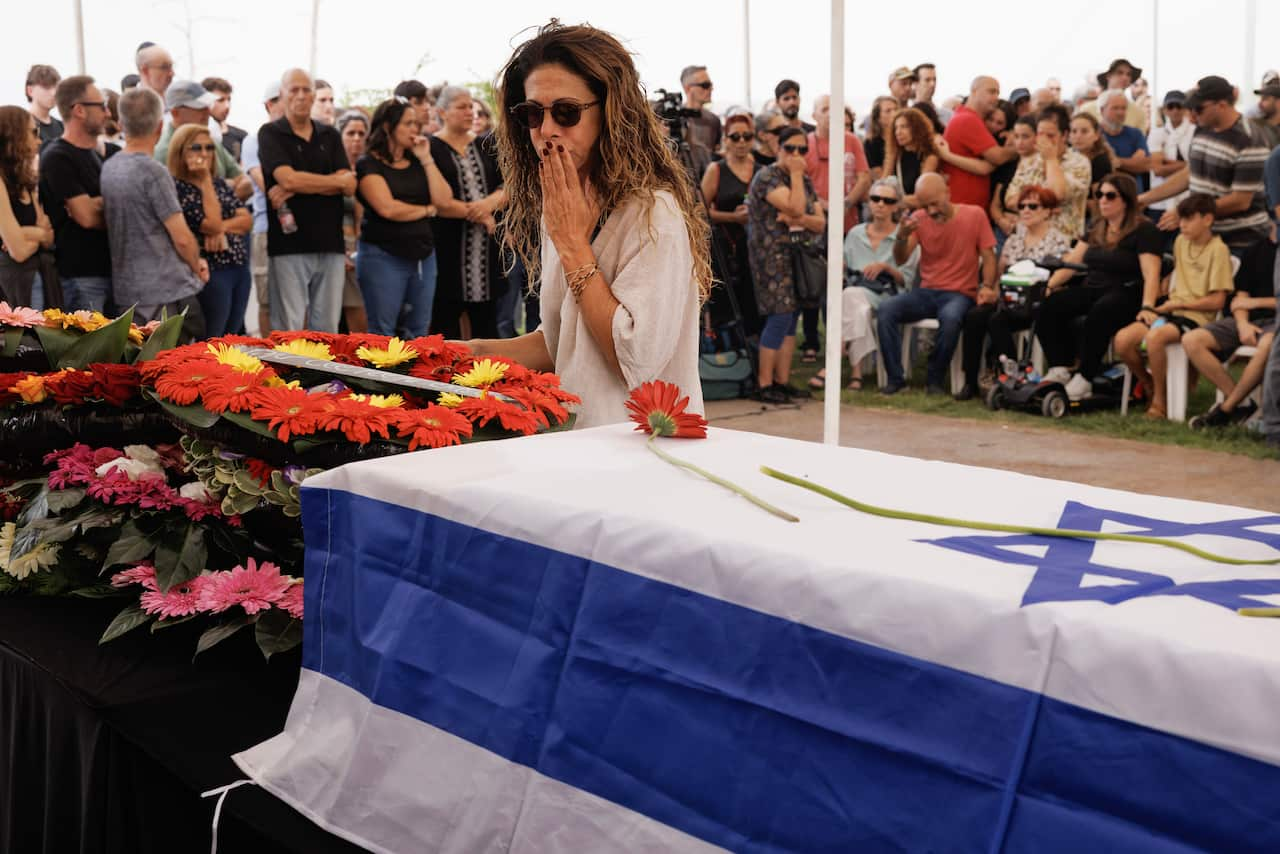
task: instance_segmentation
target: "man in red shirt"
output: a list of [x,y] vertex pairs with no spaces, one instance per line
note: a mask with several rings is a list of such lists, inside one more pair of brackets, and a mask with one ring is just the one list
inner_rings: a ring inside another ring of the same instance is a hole
[[[880,392],[893,395],[906,386],[901,360],[902,324],[935,317],[940,324],[935,346],[928,363],[926,394],[944,394],[943,377],[957,346],[966,313],[976,304],[992,303],[997,296],[995,241],[984,207],[953,203],[946,181],[936,173],[923,173],[915,184],[919,209],[901,223],[894,242],[894,261],[901,266],[920,247],[920,286],[885,300],[878,309],[879,358],[883,359],[888,382]],[[982,288],[978,287],[979,268],[983,279]]]
[[[830,164],[829,159],[830,95],[821,95],[815,101],[813,116],[816,122],[816,130],[807,135],[808,152],[805,156],[806,172],[823,204],[830,210],[828,195]],[[858,206],[864,199],[870,186],[870,172],[863,146],[853,133],[845,131],[844,162],[840,167],[844,174],[844,230],[846,234],[858,221],[857,214]]]
[[949,179],[951,196],[955,203],[976,205],[985,209],[990,200],[990,174],[997,167],[1017,156],[1015,149],[1002,147],[987,129],[984,119],[995,108],[999,98],[999,84],[994,78],[978,77],[973,81],[967,101],[955,110],[953,117],[946,127],[939,153],[943,161],[943,173]]

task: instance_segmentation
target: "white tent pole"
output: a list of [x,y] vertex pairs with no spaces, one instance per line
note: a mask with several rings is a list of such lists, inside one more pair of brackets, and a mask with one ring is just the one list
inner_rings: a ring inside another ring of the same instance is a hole
[[1257,85],[1255,74],[1256,29],[1257,25],[1257,0],[1246,0],[1245,41],[1243,78],[1237,87],[1242,95],[1253,93],[1253,86]]
[[311,25],[311,38],[310,51],[309,74],[314,79],[317,73],[318,35],[318,20],[320,9],[320,0],[313,0],[312,6]]
[[82,75],[86,74],[86,65],[84,39],[84,30],[82,4],[81,0],[74,0],[74,14],[76,34],[76,47],[78,67],[78,73]]
[[754,108],[752,96],[751,73],[751,54],[750,49],[751,45],[750,30],[750,0],[743,0],[743,48],[745,105],[750,110],[754,112]]
[[1161,91],[1159,87],[1159,19],[1158,10],[1159,0],[1152,0],[1152,23],[1151,27],[1152,47],[1152,53],[1151,68],[1148,82],[1149,106],[1149,132],[1153,131],[1160,126],[1159,119],[1159,113],[1162,103]]
[[845,138],[844,113],[844,0],[831,0],[831,80],[829,114],[829,151],[827,249],[826,378],[823,437],[824,444],[839,445],[839,425],[841,396],[842,330],[841,310],[843,278],[844,174]]

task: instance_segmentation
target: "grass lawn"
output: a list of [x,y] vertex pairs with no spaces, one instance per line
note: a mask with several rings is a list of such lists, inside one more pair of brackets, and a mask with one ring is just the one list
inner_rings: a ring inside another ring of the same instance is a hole
[[[1070,414],[1061,419],[1046,418],[1037,414],[1006,410],[995,412],[988,409],[980,399],[958,402],[948,396],[925,396],[924,391],[925,358],[914,359],[912,380],[908,388],[892,396],[881,395],[876,389],[875,370],[864,370],[864,390],[857,392],[842,390],[841,403],[852,406],[915,412],[1025,426],[1032,426],[1149,442],[1220,451],[1261,459],[1280,458],[1280,454],[1268,447],[1259,435],[1238,427],[1199,431],[1191,430],[1185,424],[1164,419],[1156,421],[1143,418],[1143,404],[1132,405],[1127,416],[1122,416],[1118,410]],[[1215,393],[1212,385],[1202,378],[1188,399],[1188,417],[1204,412],[1214,403]],[[802,363],[797,352],[791,383],[802,388],[822,365]],[[851,376],[849,364],[844,359],[842,389]],[[823,392],[815,392],[815,399],[822,400]],[[1240,367],[1232,371],[1237,375]]]

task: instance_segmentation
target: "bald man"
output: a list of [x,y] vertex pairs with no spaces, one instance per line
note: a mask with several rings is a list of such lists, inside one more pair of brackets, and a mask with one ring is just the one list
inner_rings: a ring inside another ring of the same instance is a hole
[[310,75],[298,68],[284,73],[279,90],[285,116],[262,126],[258,133],[259,159],[270,209],[268,213],[269,296],[271,329],[284,330],[311,329],[336,333],[342,303],[345,251],[342,228],[343,196],[352,196],[357,186],[337,129],[312,119],[315,91]]
[[139,49],[135,57],[140,87],[149,89],[163,98],[175,75],[173,59],[167,50],[155,44]]
[[[885,300],[879,308],[877,321],[881,356],[888,382],[880,391],[891,396],[906,387],[901,358],[903,324],[936,317],[940,328],[927,367],[926,395],[945,395],[943,379],[957,347],[966,314],[975,306],[995,302],[997,265],[994,251],[995,241],[984,207],[953,202],[946,180],[937,173],[926,172],[917,181],[915,194],[920,207],[900,224],[893,247],[894,261],[899,265],[906,263],[918,246],[920,250],[920,286]],[[958,399],[965,399],[965,389],[953,389]],[[981,268],[982,287],[977,287]]]
[[986,128],[985,118],[998,105],[1000,85],[993,77],[980,76],[972,82],[968,99],[965,104],[957,108],[945,131],[939,153],[944,162],[943,172],[949,180],[952,199],[957,203],[975,205],[985,207],[990,200],[990,175],[998,166],[1018,156],[1013,148],[1002,146]]

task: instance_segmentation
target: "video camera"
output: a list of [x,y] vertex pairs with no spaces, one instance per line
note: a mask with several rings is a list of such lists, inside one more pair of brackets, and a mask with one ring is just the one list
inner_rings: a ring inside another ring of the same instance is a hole
[[670,92],[664,89],[656,89],[655,93],[658,97],[653,104],[656,115],[667,124],[671,137],[681,141],[685,140],[685,119],[700,117],[701,111],[683,107],[683,95],[678,92]]

